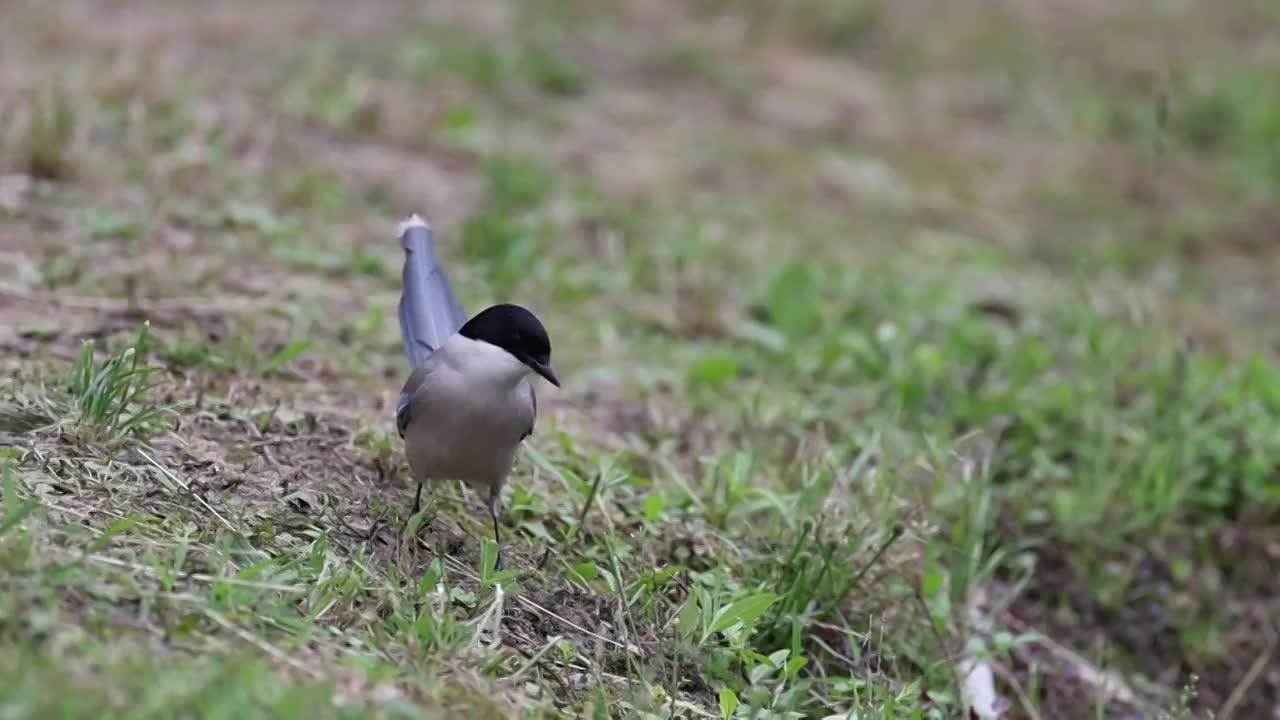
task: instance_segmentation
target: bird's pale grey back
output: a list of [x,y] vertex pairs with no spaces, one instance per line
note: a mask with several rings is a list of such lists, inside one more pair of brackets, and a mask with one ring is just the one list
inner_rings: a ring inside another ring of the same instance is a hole
[[406,452],[416,477],[435,481],[453,479],[493,491],[501,488],[512,465],[516,448],[533,423],[535,412],[532,387],[526,377],[529,370],[500,348],[457,335],[429,357],[413,372],[403,388],[403,395],[409,399],[408,415],[416,420],[405,429]]

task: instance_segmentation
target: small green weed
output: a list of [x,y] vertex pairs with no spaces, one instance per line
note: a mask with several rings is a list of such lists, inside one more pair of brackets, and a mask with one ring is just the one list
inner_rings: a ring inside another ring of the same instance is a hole
[[149,323],[143,323],[133,344],[112,354],[100,363],[96,362],[96,348],[93,342],[85,343],[73,365],[67,387],[78,414],[77,425],[85,440],[95,441],[120,439],[127,436],[144,437],[160,425],[167,410],[152,403],[147,395],[155,386],[152,377],[156,369],[142,360],[147,351]]
[[55,87],[35,98],[30,105],[32,112],[22,144],[22,151],[25,155],[26,169],[33,177],[55,180],[65,179],[73,175],[76,165],[72,145],[78,122],[77,113],[69,94],[62,87]]

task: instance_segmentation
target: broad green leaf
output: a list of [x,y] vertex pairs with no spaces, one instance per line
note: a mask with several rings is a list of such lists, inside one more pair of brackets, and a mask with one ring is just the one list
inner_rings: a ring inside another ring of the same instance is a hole
[[782,679],[788,680],[795,676],[807,663],[807,658],[800,656],[795,656],[787,663],[782,675]]
[[308,340],[300,340],[291,343],[271,357],[264,366],[265,370],[270,371],[279,369],[311,348],[311,342]]
[[443,577],[444,573],[442,562],[438,559],[432,561],[423,575],[419,583],[418,590],[420,596],[424,596],[431,592]]
[[539,521],[525,521],[520,523],[520,528],[537,538],[548,543],[553,543],[554,541],[550,533],[543,522]]
[[692,385],[717,386],[721,385],[736,378],[740,372],[740,367],[737,357],[728,351],[708,351],[690,365],[688,372],[688,380]]
[[645,500],[643,508],[646,519],[651,522],[656,521],[664,508],[664,500],[660,495],[654,494],[650,494]]
[[732,717],[738,706],[739,702],[735,693],[732,690],[726,689],[719,692],[719,703],[723,720],[728,720]]
[[789,337],[796,338],[812,333],[817,329],[820,322],[818,307],[818,292],[817,283],[811,270],[805,265],[794,263],[786,267],[774,278],[769,297],[769,310],[773,323]]
[[598,566],[593,562],[587,561],[574,566],[570,570],[570,575],[571,579],[584,583],[594,579],[598,576]]
[[460,587],[452,587],[447,591],[448,599],[452,602],[470,608],[474,608],[479,600],[474,592]]
[[765,592],[743,598],[722,609],[717,615],[712,624],[709,632],[716,632],[725,630],[740,622],[743,624],[744,628],[749,626],[772,605],[776,598],[774,593]]
[[515,595],[519,594],[519,589],[513,582],[520,574],[519,570],[509,569],[496,572],[489,576],[484,583],[485,587],[491,587],[499,584],[503,585],[507,595]]
[[761,662],[750,669],[749,676],[750,683],[754,686],[758,686],[771,676],[776,668],[773,664],[766,662]]
[[493,541],[485,539],[481,543],[480,566],[479,568],[482,584],[487,585],[490,578],[494,573],[498,556],[498,545]]
[[930,563],[927,570],[921,580],[921,593],[924,597],[929,598],[933,597],[941,590],[944,580],[943,574],[940,568],[934,563]]
[[134,519],[126,517],[116,521],[101,535],[97,538],[88,546],[84,550],[81,557],[82,561],[86,558],[106,548],[115,536],[125,532],[134,527],[137,523]]
[[689,639],[698,628],[699,622],[701,615],[695,594],[690,593],[685,602],[678,613],[678,631],[681,637]]
[[420,528],[428,516],[430,508],[424,508],[410,518],[403,533],[403,537],[408,541],[416,537]]

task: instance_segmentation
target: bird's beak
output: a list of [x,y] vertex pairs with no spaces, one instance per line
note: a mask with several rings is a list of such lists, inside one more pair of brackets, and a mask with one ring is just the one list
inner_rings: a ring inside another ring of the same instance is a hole
[[561,386],[559,379],[553,367],[548,363],[544,364],[536,361],[531,363],[532,369],[538,374],[557,387]]

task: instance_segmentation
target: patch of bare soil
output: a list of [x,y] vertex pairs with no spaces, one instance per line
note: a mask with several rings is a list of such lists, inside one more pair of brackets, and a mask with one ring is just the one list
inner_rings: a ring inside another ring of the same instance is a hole
[[[1032,629],[1047,636],[1051,651],[1039,650],[1034,645],[1020,651],[1021,671],[1031,683],[1035,673],[1049,673],[1040,683],[1045,717],[1093,717],[1093,708],[1082,706],[1081,697],[1087,697],[1108,707],[1107,717],[1140,717],[1152,707],[1167,707],[1176,697],[1150,696],[1146,687],[1127,683],[1115,671],[1131,672],[1171,690],[1194,685],[1197,695],[1193,708],[1241,718],[1268,717],[1280,699],[1280,633],[1275,622],[1280,613],[1272,586],[1280,568],[1280,534],[1266,527],[1222,529],[1216,536],[1214,557],[1197,558],[1191,571],[1180,580],[1162,558],[1195,556],[1189,547],[1169,547],[1143,552],[1136,566],[1136,576],[1121,600],[1105,602],[1087,590],[1091,583],[1072,568],[1070,548],[1044,547],[1037,551],[1036,583],[1010,607],[1008,620],[1014,628]],[[1223,628],[1223,635],[1205,631],[1209,627]]]

